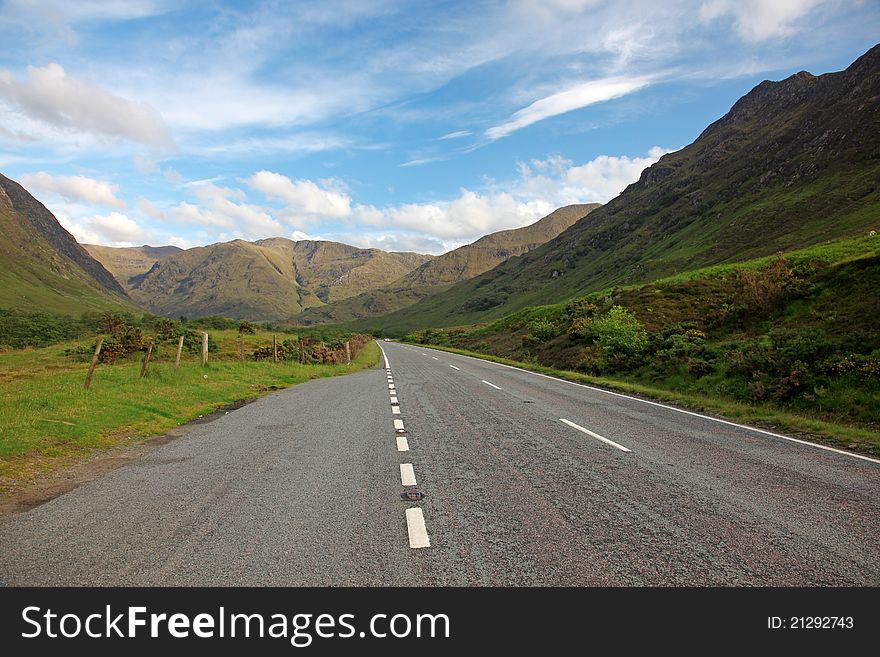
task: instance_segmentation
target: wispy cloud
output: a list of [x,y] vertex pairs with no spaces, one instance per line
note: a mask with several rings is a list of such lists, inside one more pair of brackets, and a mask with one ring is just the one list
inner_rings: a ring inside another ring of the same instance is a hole
[[471,131],[467,130],[460,130],[458,131],[450,132],[438,138],[440,140],[446,140],[463,138],[472,135]]
[[651,83],[651,78],[647,77],[624,78],[619,76],[580,83],[536,101],[514,113],[507,122],[489,128],[484,134],[489,140],[496,140],[542,120],[635,92]]
[[796,32],[795,23],[826,0],[708,0],[701,5],[699,12],[700,19],[707,22],[728,18],[733,20],[737,33],[743,38],[750,41],[765,41],[771,38],[790,36]]
[[159,112],[149,105],[115,96],[99,86],[69,75],[59,64],[53,63],[43,67],[27,67],[26,80],[16,80],[9,71],[0,70],[0,99],[31,118],[54,126],[105,137],[125,139],[160,148],[171,148],[174,144],[172,137]]

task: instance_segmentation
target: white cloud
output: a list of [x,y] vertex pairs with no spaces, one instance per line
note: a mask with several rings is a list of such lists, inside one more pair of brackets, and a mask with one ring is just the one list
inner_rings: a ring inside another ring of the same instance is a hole
[[74,219],[65,213],[56,212],[56,216],[60,224],[67,230],[81,243],[99,244],[113,246],[131,246],[145,243],[150,238],[150,233],[133,220],[123,213],[113,212],[107,215],[98,215],[82,218]]
[[51,63],[44,67],[27,67],[26,81],[16,80],[9,71],[0,70],[0,99],[29,118],[57,127],[107,138],[125,139],[155,147],[168,148],[173,147],[173,140],[159,112],[149,105],[132,101],[113,95],[101,87],[69,75],[58,63]]
[[472,134],[469,130],[460,130],[458,131],[450,132],[438,138],[440,140],[445,140],[456,139],[466,137]]
[[33,193],[55,195],[70,201],[104,206],[114,208],[121,208],[125,206],[125,202],[116,196],[118,189],[117,185],[82,176],[60,176],[54,177],[44,171],[31,174],[25,174],[20,177],[21,184]]
[[699,16],[702,21],[709,22],[722,18],[732,18],[739,37],[749,41],[763,41],[776,37],[788,37],[795,33],[794,23],[823,2],[823,0],[708,0],[700,6]]
[[171,168],[162,168],[155,160],[136,154],[133,159],[135,169],[140,173],[150,175],[161,175],[169,182],[175,184],[182,182],[183,176],[177,171]]
[[196,205],[182,201],[165,216],[183,223],[223,229],[224,235],[238,238],[257,239],[281,235],[284,231],[282,224],[277,220],[263,207],[246,203],[244,191],[218,186],[205,180],[187,185],[200,203]]
[[[261,170],[243,182],[271,199],[282,201],[286,207],[276,209],[246,204],[243,190],[217,186],[207,181],[188,184],[200,203],[181,203],[171,213],[178,221],[222,229],[225,235],[255,239],[285,234],[283,226],[297,239],[329,239],[365,247],[398,250],[413,250],[426,253],[442,253],[493,232],[528,225],[564,205],[593,202],[607,202],[640,176],[642,171],[670,150],[654,146],[644,157],[612,156],[602,155],[578,166],[559,156],[519,164],[519,178],[503,184],[493,184],[483,192],[462,188],[454,199],[380,207],[353,202],[338,181],[293,181],[281,174]],[[351,228],[345,231],[335,231],[318,238],[309,237],[305,230],[324,221],[337,221]]]
[[528,106],[514,113],[508,121],[490,128],[485,132],[485,136],[493,141],[539,121],[591,105],[623,96],[638,90],[650,84],[650,78],[646,77],[624,78],[620,76],[584,82],[535,101]]
[[570,161],[557,156],[519,164],[520,174],[519,189],[521,194],[530,197],[550,199],[558,206],[575,203],[596,202],[605,203],[618,195],[629,184],[636,181],[644,169],[652,165],[663,155],[673,151],[654,146],[645,157],[612,156],[601,155],[581,165],[575,165]]
[[75,45],[78,39],[73,27],[76,23],[96,20],[115,21],[135,19],[162,13],[169,4],[150,0],[78,0],[74,3],[67,0],[7,0],[4,7],[5,20],[0,20],[0,26],[4,23],[26,25],[29,32],[40,33],[53,36],[60,35],[69,45]]
[[304,214],[309,217],[334,218],[343,218],[351,215],[351,198],[341,190],[331,189],[324,185],[320,186],[309,179],[293,181],[285,175],[263,170],[256,173],[244,181],[248,186],[262,193],[269,199],[283,201],[291,212]]
[[140,211],[144,214],[154,219],[163,220],[165,217],[165,213],[163,212],[150,201],[142,197],[137,198],[137,204]]

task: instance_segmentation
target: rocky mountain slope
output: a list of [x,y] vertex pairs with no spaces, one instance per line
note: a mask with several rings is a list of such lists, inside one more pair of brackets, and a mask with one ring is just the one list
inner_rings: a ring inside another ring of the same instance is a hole
[[707,265],[744,260],[880,228],[880,46],[876,46],[842,72],[814,76],[802,71],[780,82],[761,82],[686,148],[664,156],[616,198],[541,247],[399,312],[357,326],[399,332],[418,327],[461,325],[496,318],[526,306],[565,300],[613,285],[642,282]]
[[76,241],[58,222],[52,213],[20,185],[0,174],[0,307],[76,315],[92,310],[131,308],[132,304],[115,278]]
[[410,253],[389,253],[376,249],[360,249],[352,246],[326,241],[293,241],[283,238],[270,238],[251,243],[241,240],[188,249],[157,260],[146,272],[128,279],[130,296],[138,303],[152,312],[163,315],[195,317],[216,314],[238,319],[267,320],[288,318],[307,308],[323,305],[389,283],[429,260],[432,256]]
[[184,249],[174,246],[164,246],[156,247],[145,245],[137,247],[113,247],[89,244],[81,245],[112,274],[123,288],[129,289],[131,285],[130,279],[148,272],[155,263],[175,254],[179,253]]
[[388,286],[372,290],[336,303],[309,309],[293,321],[306,324],[343,321],[380,315],[409,306],[458,282],[470,279],[489,270],[510,258],[529,252],[551,239],[599,207],[599,203],[563,207],[532,224],[521,228],[496,232],[426,262]]

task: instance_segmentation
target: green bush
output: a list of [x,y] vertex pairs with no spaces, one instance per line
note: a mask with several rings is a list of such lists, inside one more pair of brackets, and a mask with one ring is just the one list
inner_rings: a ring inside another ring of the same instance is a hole
[[537,319],[531,321],[528,325],[528,339],[535,343],[544,343],[558,336],[560,331],[557,325],[553,322],[542,319]]
[[635,356],[644,352],[648,345],[648,334],[636,317],[629,311],[620,306],[613,306],[606,314],[593,320],[593,332],[603,355],[607,358],[617,355],[628,356]]

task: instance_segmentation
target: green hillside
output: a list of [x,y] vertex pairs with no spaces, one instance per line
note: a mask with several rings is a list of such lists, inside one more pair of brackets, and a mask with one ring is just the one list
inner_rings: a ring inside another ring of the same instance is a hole
[[661,158],[619,196],[543,246],[405,309],[378,319],[357,322],[351,325],[400,334],[413,328],[465,324],[499,317],[530,305],[571,299],[612,285],[642,282],[713,264],[735,262],[818,243],[880,227],[880,51],[878,45],[844,71],[816,77],[802,72],[780,82],[763,82],[736,103],[725,116],[708,127],[693,144]]
[[[700,270],[647,284],[606,289],[571,302],[526,308],[484,326],[420,330],[406,337],[410,341],[462,349],[636,386],[655,395],[658,390],[695,399],[746,405],[777,409],[822,422],[859,428],[853,435],[872,436],[865,450],[880,454],[880,293],[880,235],[840,240],[773,257]],[[849,436],[825,426],[820,432]]]
[[110,274],[81,247],[58,223],[54,216],[19,185],[0,174],[0,308],[61,314],[78,316],[87,311],[115,310],[132,310],[134,306]]

